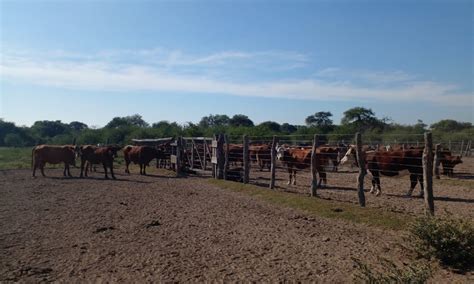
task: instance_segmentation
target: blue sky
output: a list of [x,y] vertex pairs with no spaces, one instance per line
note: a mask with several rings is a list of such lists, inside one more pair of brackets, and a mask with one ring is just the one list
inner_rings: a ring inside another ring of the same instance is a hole
[[378,117],[390,117],[397,122],[408,124],[420,119],[430,123],[446,118],[474,122],[473,51],[473,1],[195,1],[0,1],[0,117],[21,125],[31,125],[35,120],[51,119],[69,122],[77,119],[90,125],[103,126],[114,117],[139,113],[150,123],[162,120],[194,123],[207,114],[246,114],[257,123],[267,120],[303,124],[306,116],[319,111],[331,111],[337,124],[345,110],[355,106],[371,107]]

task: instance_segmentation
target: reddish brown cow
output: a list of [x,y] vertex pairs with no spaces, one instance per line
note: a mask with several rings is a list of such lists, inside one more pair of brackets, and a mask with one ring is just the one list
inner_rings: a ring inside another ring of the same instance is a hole
[[[291,184],[296,185],[296,174],[297,170],[302,170],[307,169],[311,167],[311,159],[312,149],[298,148],[288,148],[284,146],[278,146],[278,144],[276,148],[277,154],[277,159],[283,162],[287,167],[289,175],[288,184],[289,185]],[[319,178],[318,187],[325,185],[327,185],[326,174],[324,167],[327,163],[327,159],[322,155],[316,155],[317,163],[317,169],[316,169],[319,174]],[[318,149],[316,154],[319,154]]]
[[139,164],[140,168],[140,175],[146,175],[146,166],[149,166],[150,161],[154,159],[164,159],[165,157],[162,150],[158,149],[154,147],[146,146],[133,146],[129,145],[123,149],[126,166],[125,172],[130,174],[129,167],[130,163]]
[[[423,149],[409,149],[407,150],[373,151],[364,151],[363,156],[366,163],[366,167],[372,175],[372,185],[370,193],[374,193],[374,190],[377,196],[381,195],[380,174],[391,177],[398,175],[400,171],[407,170],[410,174],[410,188],[407,193],[408,196],[411,196],[414,189],[419,181],[421,189],[420,196],[423,196],[423,174],[422,161]],[[344,164],[349,158],[350,155],[355,159],[356,150],[354,146],[351,146],[343,159],[341,160],[341,164]]]
[[76,146],[70,145],[59,146],[49,145],[37,145],[32,150],[32,163],[33,171],[32,176],[35,177],[35,173],[37,168],[39,167],[41,171],[42,176],[45,176],[44,169],[45,164],[48,163],[53,164],[64,163],[64,168],[63,175],[71,177],[71,175],[69,166],[71,165],[75,166]]
[[[108,180],[108,175],[107,168],[110,168],[110,173],[113,179],[117,179],[116,178],[113,171],[113,163],[114,159],[117,155],[117,153],[120,148],[116,146],[107,146],[99,147],[92,145],[85,145],[80,147],[81,165],[81,172],[80,177],[82,178],[85,174],[86,178],[88,176],[89,164],[102,164],[104,169],[105,177]],[[85,167],[85,172],[83,171]]]

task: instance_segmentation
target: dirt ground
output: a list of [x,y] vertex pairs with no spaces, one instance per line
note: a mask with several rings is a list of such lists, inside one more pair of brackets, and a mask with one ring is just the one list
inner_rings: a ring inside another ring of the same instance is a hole
[[[402,264],[406,258],[404,250],[396,244],[404,241],[398,233],[338,220],[310,217],[299,211],[275,206],[242,194],[212,186],[202,177],[172,178],[165,170],[155,171],[149,177],[138,176],[136,166],[131,175],[117,174],[118,180],[105,180],[100,172],[87,179],[63,178],[61,169],[50,169],[46,171],[49,177],[33,179],[29,170],[0,170],[0,281],[135,281],[197,281],[220,280],[276,281],[291,280],[335,282],[350,282],[355,268],[352,258],[358,258],[372,264],[377,263],[377,256],[383,256]],[[446,189],[442,192],[450,198],[470,199],[471,203],[438,200],[436,205],[442,207],[441,202],[449,203],[449,208],[463,205],[462,214],[472,215],[472,193],[461,189],[455,190],[464,194],[457,197]],[[387,202],[412,204],[416,214],[422,201],[418,199],[408,200],[397,196],[381,197],[378,204],[369,196],[368,203],[383,206]],[[326,189],[320,191],[323,198],[354,199],[355,190]],[[435,275],[434,281],[470,281],[465,277],[442,270]],[[78,176],[78,169],[72,169],[73,176]],[[386,193],[392,192],[386,184]],[[392,205],[406,207],[412,205]],[[400,189],[396,194],[404,193]]]
[[[435,198],[435,211],[437,215],[443,215],[450,214],[474,218],[474,157],[464,157],[462,164],[456,166],[454,171],[455,175],[451,178],[441,175],[441,180],[433,179],[433,190]],[[382,194],[378,197],[368,192],[371,186],[371,177],[370,173],[365,177],[366,205],[370,207],[382,208],[396,212],[402,212],[415,215],[424,214],[424,200],[419,197],[420,191],[420,185],[416,185],[412,198],[407,198],[406,194],[410,186],[409,173],[406,171],[395,177],[381,177]],[[358,168],[346,166],[340,168],[337,172],[328,172],[327,177],[328,187],[318,190],[319,196],[324,199],[329,199],[358,204],[357,190],[357,182]],[[297,173],[297,185],[287,185],[288,177],[287,171],[280,166],[276,172],[276,184],[277,190],[309,195],[310,191],[311,178],[309,170]],[[261,172],[254,166],[250,173],[251,183],[261,186],[268,187],[270,180],[270,172],[265,169]]]

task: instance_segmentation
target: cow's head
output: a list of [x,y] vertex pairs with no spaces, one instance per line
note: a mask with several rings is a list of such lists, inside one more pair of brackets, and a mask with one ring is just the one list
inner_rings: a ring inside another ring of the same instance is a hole
[[354,145],[350,145],[346,153],[345,154],[341,160],[340,158],[340,165],[343,165],[351,159],[355,159],[355,154],[356,150]]
[[108,151],[111,156],[111,157],[116,158],[118,157],[118,151],[122,149],[120,148],[122,147],[118,146],[113,145],[115,146],[110,146],[108,147]]
[[276,147],[276,158],[279,160],[283,160],[285,156],[285,153],[287,150],[284,145],[281,145],[277,144]]

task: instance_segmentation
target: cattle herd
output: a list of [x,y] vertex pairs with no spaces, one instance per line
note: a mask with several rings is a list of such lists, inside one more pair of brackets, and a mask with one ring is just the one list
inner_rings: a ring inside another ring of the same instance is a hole
[[[171,152],[168,144],[157,146],[129,146],[122,147],[114,145],[103,146],[97,145],[65,145],[61,146],[45,145],[35,146],[32,150],[32,165],[34,178],[37,168],[41,169],[41,174],[45,177],[44,168],[46,163],[55,164],[64,163],[63,176],[71,176],[70,166],[76,166],[75,159],[80,158],[80,177],[88,177],[88,172],[93,166],[98,164],[103,166],[105,178],[109,178],[108,173],[115,180],[113,165],[119,151],[123,151],[125,163],[125,172],[130,174],[129,165],[132,163],[140,165],[140,175],[146,175],[146,168],[152,160],[156,159],[158,168],[165,161],[169,161]],[[364,146],[362,153],[366,168],[372,174],[372,187],[370,191],[378,196],[381,192],[380,175],[389,176],[395,176],[406,169],[410,175],[410,188],[406,195],[411,195],[417,184],[423,189],[423,172],[422,163],[423,147],[406,147],[400,146],[376,147]],[[322,145],[316,147],[316,170],[319,175],[318,187],[327,185],[326,170],[338,171],[338,165],[350,164],[358,167],[356,156],[355,146],[340,144],[336,146]],[[275,149],[276,158],[288,172],[288,185],[296,185],[296,172],[311,168],[312,147],[304,146],[294,146],[286,144],[276,144]],[[249,146],[249,158],[261,170],[270,169],[271,161],[272,143],[268,144],[253,144]],[[438,153],[439,162],[442,166],[444,175],[452,176],[454,166],[463,162],[459,156],[453,156],[449,150],[443,149]],[[230,144],[223,149],[227,151],[228,161],[232,164],[243,163],[243,144]]]
[[41,171],[41,175],[45,176],[44,169],[46,163],[55,164],[64,163],[64,168],[63,175],[71,177],[70,166],[76,166],[75,159],[79,157],[81,161],[80,168],[80,177],[88,176],[88,172],[94,164],[98,164],[103,166],[106,180],[108,177],[108,168],[112,178],[115,179],[113,168],[114,159],[116,159],[118,151],[123,150],[126,167],[126,173],[130,173],[129,168],[131,162],[140,165],[140,175],[146,175],[146,168],[149,164],[151,160],[155,159],[159,160],[165,158],[164,149],[148,146],[127,146],[123,148],[115,145],[107,146],[83,145],[82,146],[72,145],[54,146],[56,145],[39,145],[32,148],[32,160],[33,178],[38,167]]

